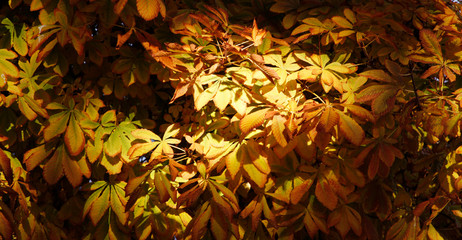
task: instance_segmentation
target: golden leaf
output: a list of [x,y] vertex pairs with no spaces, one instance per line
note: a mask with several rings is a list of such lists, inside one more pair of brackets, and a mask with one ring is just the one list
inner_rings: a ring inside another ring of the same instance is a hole
[[251,113],[244,116],[241,120],[239,124],[240,128],[243,133],[243,134],[247,134],[249,131],[258,126],[262,125],[265,119],[266,113],[267,113],[269,109],[268,108],[264,108]]

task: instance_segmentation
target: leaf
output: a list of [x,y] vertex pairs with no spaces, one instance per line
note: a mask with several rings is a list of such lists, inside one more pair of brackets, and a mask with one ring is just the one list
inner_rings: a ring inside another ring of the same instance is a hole
[[309,190],[310,189],[312,184],[314,181],[314,176],[306,180],[301,184],[293,188],[290,194],[290,202],[295,205],[302,199]]
[[127,196],[132,194],[138,187],[139,185],[145,181],[146,177],[147,176],[152,172],[148,171],[143,174],[139,176],[132,178],[129,179],[125,188],[125,192]]
[[122,149],[122,141],[119,134],[118,130],[116,129],[109,137],[107,141],[105,143],[105,152],[108,156],[113,157],[121,153]]
[[49,119],[48,118],[49,124],[45,129],[44,128],[43,134],[45,141],[49,141],[53,138],[62,133],[65,132],[68,122],[70,115],[70,113],[66,111],[63,111],[56,114],[51,115]]
[[114,175],[120,173],[123,165],[123,163],[118,156],[114,157],[112,157],[104,153],[101,159],[101,165],[105,167],[107,169],[107,173]]
[[443,59],[441,47],[437,38],[433,31],[428,29],[421,29],[419,35],[423,48],[429,53],[438,57],[438,59]]
[[331,106],[327,106],[319,119],[318,125],[317,125],[319,129],[325,132],[331,132],[332,128],[339,123],[339,115]]
[[63,161],[67,161],[66,156],[65,150],[63,145],[60,145],[55,151],[51,158],[50,158],[44,166],[43,171],[43,175],[48,184],[52,185],[57,183],[59,179],[63,176],[64,172],[63,167]]
[[159,197],[159,201],[162,202],[162,203],[167,201],[170,197],[167,189],[162,180],[161,176],[159,175],[163,174],[159,172],[155,172],[154,177],[154,184]]
[[8,59],[13,59],[17,57],[16,53],[10,50],[4,49],[0,49],[0,74],[5,74],[15,78],[19,78],[19,71],[16,65],[15,65],[8,61]]
[[206,203],[207,204],[203,204],[201,210],[197,216],[197,218],[190,222],[190,223],[192,227],[192,239],[194,240],[198,240],[202,237],[206,230],[207,224],[212,214],[212,209],[210,206],[210,204]]
[[345,136],[345,138],[355,145],[360,146],[363,141],[365,137],[365,134],[363,130],[359,124],[351,118],[343,113],[343,112],[336,110],[339,116],[339,129],[341,133]]
[[239,124],[240,128],[243,133],[243,134],[247,134],[251,130],[256,127],[262,125],[265,119],[266,114],[269,110],[269,108],[264,108],[251,113],[246,115],[240,120]]
[[394,79],[389,75],[382,70],[378,69],[374,69],[372,70],[368,70],[361,73],[358,75],[365,77],[383,82],[391,83],[394,82]]
[[111,208],[117,216],[117,217],[119,221],[124,226],[128,219],[128,212],[125,212],[125,207],[124,205],[121,201],[121,199],[125,199],[123,198],[125,197],[118,193],[117,188],[118,190],[118,186],[114,185],[112,185],[110,191],[110,200]]
[[285,118],[279,115],[275,115],[273,118],[273,121],[271,127],[273,135],[278,143],[283,147],[287,146],[287,141],[284,135],[285,124],[286,120]]
[[435,228],[431,223],[428,228],[427,234],[429,239],[432,240],[442,240],[444,239]]
[[97,199],[95,199],[91,205],[91,210],[90,208],[89,215],[91,220],[94,226],[96,226],[99,222],[108,209],[110,205],[110,188],[105,188],[101,193]]
[[84,134],[82,130],[78,124],[74,114],[70,117],[68,128],[67,126],[67,128],[64,136],[64,140],[67,148],[71,156],[76,156],[80,154],[83,150],[85,146],[85,139]]
[[234,151],[229,154],[225,156],[225,161],[226,167],[231,176],[232,179],[234,179],[239,171],[242,165],[242,161],[240,161],[242,155],[242,151],[240,148],[236,148]]
[[323,176],[322,178],[318,178],[318,181],[316,185],[315,192],[316,198],[326,207],[330,210],[333,211],[336,207],[338,202],[338,198],[331,186],[329,182]]
[[144,20],[149,21],[157,17],[159,13],[165,18],[166,14],[166,9],[164,4],[162,0],[136,0],[136,3],[137,9],[140,15]]
[[12,171],[10,162],[10,158],[6,155],[3,149],[0,149],[0,168],[5,176],[9,183],[11,183],[12,175]]
[[63,161],[63,167],[64,173],[66,177],[74,188],[80,185],[83,179],[82,175],[83,175],[79,165],[77,161],[68,157],[66,157]]
[[350,113],[351,113],[357,117],[362,118],[360,119],[368,121],[372,122],[375,122],[375,117],[367,110],[357,105],[349,104],[345,104],[347,105],[344,105]]
[[[246,177],[257,185],[258,187],[263,188],[267,181],[267,174],[264,173],[258,168],[254,164],[254,159],[253,159],[251,154],[247,148],[248,147],[241,147],[243,153],[243,157],[244,159],[242,167],[245,173],[246,173]],[[266,165],[269,168],[267,161],[266,164],[262,164],[261,168],[265,170],[266,170]]]

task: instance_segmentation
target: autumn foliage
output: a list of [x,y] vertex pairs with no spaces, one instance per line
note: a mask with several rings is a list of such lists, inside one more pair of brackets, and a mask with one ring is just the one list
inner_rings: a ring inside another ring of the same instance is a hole
[[284,0],[195,1],[189,0],[7,0],[0,10],[0,239],[387,239],[462,239],[462,74],[462,4],[447,0],[346,1]]

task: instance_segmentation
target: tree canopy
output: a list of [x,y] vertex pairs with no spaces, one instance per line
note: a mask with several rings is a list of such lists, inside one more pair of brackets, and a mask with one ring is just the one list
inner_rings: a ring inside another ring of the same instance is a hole
[[391,1],[329,0],[213,0],[197,2],[193,0],[8,0],[0,10],[0,239],[387,239],[462,239],[462,139],[460,130],[462,121],[462,30],[461,3],[447,0],[395,0]]

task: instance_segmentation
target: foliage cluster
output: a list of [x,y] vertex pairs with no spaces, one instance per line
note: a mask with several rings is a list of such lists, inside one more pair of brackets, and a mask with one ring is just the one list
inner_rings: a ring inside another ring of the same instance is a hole
[[207,1],[200,3],[190,0],[9,0],[0,10],[0,239],[213,239],[455,239],[461,237],[462,201],[462,141],[460,129],[462,121],[462,23],[459,3],[440,0],[359,1],[355,0],[263,0]]

